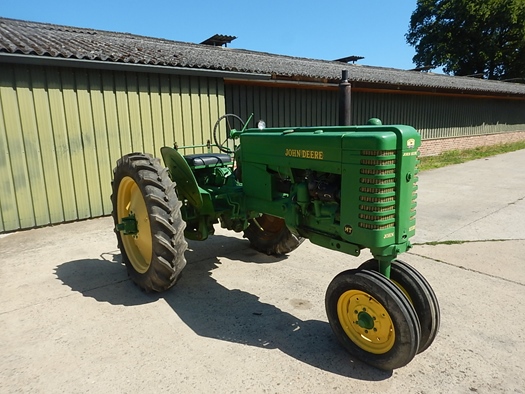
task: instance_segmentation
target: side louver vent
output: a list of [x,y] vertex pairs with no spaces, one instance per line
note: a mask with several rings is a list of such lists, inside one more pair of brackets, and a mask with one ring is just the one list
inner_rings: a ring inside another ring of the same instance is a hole
[[377,151],[363,150],[361,153],[362,158],[360,162],[361,167],[360,172],[360,182],[363,186],[359,188],[360,211],[359,216],[359,227],[371,230],[382,230],[394,228],[396,224],[395,219],[396,187],[395,183],[396,161],[396,151],[387,150],[383,151]]

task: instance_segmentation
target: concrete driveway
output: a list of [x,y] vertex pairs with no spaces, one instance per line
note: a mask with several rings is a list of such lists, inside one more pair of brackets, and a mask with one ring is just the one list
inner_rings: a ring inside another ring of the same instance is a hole
[[441,305],[441,329],[433,345],[404,368],[388,372],[379,371],[354,359],[340,347],[330,329],[324,310],[324,293],[331,279],[340,271],[357,266],[369,256],[351,257],[306,243],[287,257],[279,259],[255,253],[241,236],[222,231],[204,243],[191,242],[183,277],[173,289],[160,295],[145,295],[129,281],[113,236],[111,219],[105,218],[16,233],[0,238],[0,392],[65,393],[202,393],[360,393],[364,392],[411,393],[525,393],[525,150],[422,173],[419,184],[417,244],[403,259],[418,269],[433,286]]

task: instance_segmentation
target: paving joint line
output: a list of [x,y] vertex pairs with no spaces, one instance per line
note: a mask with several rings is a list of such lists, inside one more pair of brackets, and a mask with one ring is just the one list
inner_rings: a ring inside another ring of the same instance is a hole
[[446,235],[447,236],[448,236],[469,226],[492,215],[516,203],[525,199],[525,196],[519,198],[512,202],[508,203],[504,206],[492,212],[491,212],[484,216],[466,224],[458,229],[457,229]]
[[511,239],[498,239],[476,240],[454,240],[434,241],[430,241],[418,243],[413,243],[412,246],[433,246],[446,245],[450,246],[451,245],[458,245],[466,243],[476,243],[493,242],[497,242],[520,241],[525,241],[525,238],[513,238]]
[[84,294],[91,291],[107,287],[113,285],[122,283],[130,281],[130,277],[125,279],[114,282],[91,288],[82,291],[74,290],[74,293],[69,294],[61,296],[54,298],[50,298],[43,301],[24,306],[10,310],[0,312],[0,316],[14,312],[20,311],[29,308],[36,306],[42,305],[51,301],[59,300],[73,296],[75,292],[76,293]]
[[501,280],[506,282],[515,284],[520,286],[525,287],[525,284],[519,282],[483,272],[462,266],[455,265],[439,259],[434,258],[420,254],[412,252],[405,252],[408,254],[419,257],[429,260],[447,265],[453,267],[463,270],[475,273],[492,278]]

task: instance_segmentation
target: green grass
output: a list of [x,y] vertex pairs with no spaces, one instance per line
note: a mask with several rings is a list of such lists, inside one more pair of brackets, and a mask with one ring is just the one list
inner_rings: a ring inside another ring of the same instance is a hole
[[481,147],[465,150],[458,150],[448,151],[436,156],[421,157],[419,167],[421,171],[438,168],[454,164],[458,164],[473,160],[479,159],[523,149],[525,149],[525,141],[520,141],[518,142]]
[[439,245],[451,245],[462,244],[469,241],[462,241],[451,240],[447,241],[433,241],[422,244],[425,245],[436,246]]
[[501,242],[510,241],[510,239],[489,239],[485,240],[462,240],[464,241],[459,240],[437,241],[433,241],[421,243],[413,243],[414,246],[422,246],[426,245],[430,246],[447,245],[457,245],[467,243],[473,243],[494,242]]

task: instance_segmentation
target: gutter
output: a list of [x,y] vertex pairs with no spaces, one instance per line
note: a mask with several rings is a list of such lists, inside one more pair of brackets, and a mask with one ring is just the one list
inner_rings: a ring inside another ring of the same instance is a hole
[[[379,94],[386,94],[443,97],[454,97],[476,99],[487,99],[519,101],[525,101],[525,95],[512,94],[508,93],[498,93],[496,92],[492,94],[481,91],[464,91],[442,88],[421,88],[417,89],[417,86],[402,86],[395,85],[389,86],[383,83],[366,83],[350,80],[352,87],[352,92],[359,92]],[[225,77],[224,80],[225,85],[238,85],[300,89],[313,90],[326,90],[336,92],[338,89],[338,85],[324,82],[309,82],[273,79],[269,80],[230,78]]]
[[136,72],[195,76],[221,78],[236,78],[246,80],[271,80],[271,74],[252,73],[218,70],[170,66],[115,62],[106,61],[55,57],[32,55],[4,53],[0,52],[0,63],[46,66],[66,67],[75,68],[106,70]]

